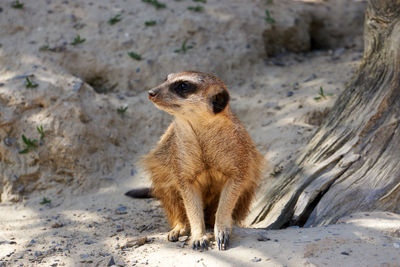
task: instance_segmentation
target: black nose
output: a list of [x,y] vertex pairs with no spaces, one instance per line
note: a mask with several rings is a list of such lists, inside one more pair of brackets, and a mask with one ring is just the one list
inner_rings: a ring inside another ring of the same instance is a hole
[[150,97],[153,97],[157,95],[157,92],[153,90],[149,90],[148,93]]

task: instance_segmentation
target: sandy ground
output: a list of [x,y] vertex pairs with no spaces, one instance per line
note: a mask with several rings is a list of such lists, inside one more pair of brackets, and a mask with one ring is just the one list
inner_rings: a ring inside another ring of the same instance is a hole
[[38,204],[39,198],[30,200],[37,203],[29,207],[22,205],[1,206],[0,256],[4,266],[110,266],[110,260],[119,266],[337,266],[399,266],[400,260],[400,215],[382,212],[356,214],[342,220],[341,224],[305,229],[296,227],[282,230],[271,230],[234,228],[230,249],[226,251],[218,251],[215,247],[205,252],[192,251],[184,241],[173,243],[166,241],[166,232],[168,228],[157,201],[149,200],[128,200],[121,194],[121,190],[114,187],[95,194],[62,201],[49,205],[42,206]]
[[[265,2],[252,0],[253,5],[244,5],[239,1],[223,2],[209,0],[204,12],[194,15],[185,9],[191,2],[170,1],[166,10],[157,12],[140,1],[62,1],[26,2],[25,10],[13,10],[1,1],[0,22],[0,104],[3,109],[0,114],[0,154],[4,188],[0,181],[2,196],[0,206],[0,266],[191,266],[400,266],[400,215],[382,212],[362,213],[343,219],[341,224],[315,228],[293,228],[278,230],[235,228],[230,250],[222,251],[212,248],[206,252],[192,251],[183,240],[176,243],[167,242],[166,235],[169,227],[159,202],[155,199],[137,200],[126,197],[122,194],[133,187],[150,184],[136,163],[155,143],[172,118],[156,109],[147,99],[146,89],[158,84],[167,73],[190,68],[215,73],[225,81],[231,93],[231,107],[245,125],[257,146],[270,163],[263,180],[264,187],[279,178],[280,171],[292,164],[359,65],[362,55],[361,48],[343,48],[299,54],[286,54],[273,58],[265,58],[261,35],[265,27],[264,14]],[[18,154],[19,147],[9,140],[20,140],[20,134],[36,134],[34,126],[43,123],[47,133],[40,147],[24,156]],[[105,78],[106,89],[117,80],[119,85],[105,94],[94,92],[98,75]],[[65,161],[82,158],[93,160],[85,166],[93,171],[74,169],[74,164],[62,166]],[[173,53],[186,37],[194,48],[185,54]],[[92,146],[74,141],[89,134],[98,150],[88,153]],[[40,84],[36,90],[26,90],[23,82],[27,75]],[[107,25],[107,19],[121,12],[123,20],[114,26]],[[88,40],[74,48],[69,44],[78,33]],[[141,52],[145,60],[135,61],[125,55],[130,51]],[[286,19],[279,7],[271,13],[278,21]],[[157,20],[157,27],[145,28],[142,23],[151,19]],[[122,106],[129,106],[123,118],[115,110]],[[51,50],[39,51],[39,47],[47,44]],[[44,103],[39,107],[30,105],[30,101]],[[321,86],[326,96],[318,100]],[[205,30],[210,20],[215,27]],[[46,165],[53,160],[61,166]],[[54,149],[47,157],[44,151]],[[53,97],[59,97],[60,101],[52,102]],[[51,203],[42,203],[45,197]]]
[[[308,229],[298,228],[271,230],[235,228],[229,251],[218,251],[215,247],[206,252],[192,251],[185,242],[170,243],[166,239],[168,225],[158,201],[153,199],[137,200],[125,197],[123,193],[134,186],[147,185],[148,179],[139,173],[121,172],[115,179],[111,179],[94,192],[86,195],[61,193],[57,194],[52,190],[37,192],[18,204],[0,204],[0,260],[4,266],[105,266],[114,262],[120,266],[327,266],[400,266],[400,216],[388,213],[362,213],[343,220],[343,224]],[[309,112],[323,110],[331,105],[345,82],[359,62],[360,52],[346,50],[338,60],[332,60],[332,52],[306,54],[301,62],[297,62],[292,55],[280,60],[295,62],[285,67],[265,64],[265,74],[253,78],[261,85],[266,84],[271,90],[253,92],[237,90],[233,95],[232,107],[238,113],[262,151],[267,151],[266,156],[270,162],[270,172],[290,164],[317,126],[304,122],[310,120]],[[315,101],[319,84],[324,84],[327,92],[334,94],[326,100]],[[266,183],[280,178],[266,175]],[[265,111],[264,121],[254,115]],[[40,204],[44,197],[50,199],[52,203]],[[260,146],[261,141],[266,139],[268,147]],[[299,80],[301,90],[292,86]],[[246,110],[249,104],[260,108]],[[310,76],[314,79],[305,82]]]

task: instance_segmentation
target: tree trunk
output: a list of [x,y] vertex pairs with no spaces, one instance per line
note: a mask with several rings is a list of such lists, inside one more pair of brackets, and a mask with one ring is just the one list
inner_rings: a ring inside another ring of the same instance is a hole
[[365,53],[358,72],[337,100],[333,108],[294,166],[286,172],[269,188],[265,189],[265,193],[251,214],[253,227],[279,228],[292,225],[313,226],[335,223],[339,218],[357,211],[365,211],[382,210],[400,213],[400,11],[400,0],[371,0],[366,11],[365,26]]

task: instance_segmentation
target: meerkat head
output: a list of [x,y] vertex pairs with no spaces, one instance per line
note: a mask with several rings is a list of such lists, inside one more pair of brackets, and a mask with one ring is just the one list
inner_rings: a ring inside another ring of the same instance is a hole
[[229,100],[229,94],[227,89],[223,82],[213,75],[192,71],[169,74],[166,78],[165,82],[149,91],[149,98],[158,108],[176,116],[181,116],[188,117],[210,115],[216,115],[222,113],[227,107]]

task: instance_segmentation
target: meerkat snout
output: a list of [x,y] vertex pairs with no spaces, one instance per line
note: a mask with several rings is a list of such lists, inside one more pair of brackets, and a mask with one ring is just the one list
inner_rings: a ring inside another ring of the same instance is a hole
[[153,88],[152,90],[149,90],[148,93],[149,98],[151,99],[151,98],[156,96],[157,94],[157,90],[156,92]]

